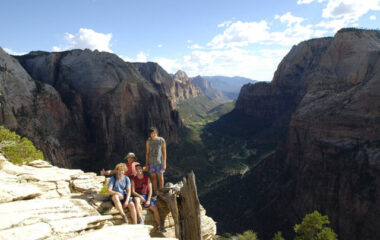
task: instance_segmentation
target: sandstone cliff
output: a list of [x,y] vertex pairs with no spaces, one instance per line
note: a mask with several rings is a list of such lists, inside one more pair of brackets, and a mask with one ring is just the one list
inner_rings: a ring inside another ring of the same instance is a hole
[[[224,213],[226,217],[217,218],[217,209],[210,204],[204,204],[225,231],[241,231],[247,229],[255,229],[265,239],[270,239],[275,231],[285,231],[288,239],[293,225],[299,222],[308,213],[317,210],[329,216],[334,230],[338,233],[340,239],[356,240],[363,239],[379,239],[380,234],[378,217],[380,213],[379,197],[380,175],[380,50],[380,32],[351,29],[342,29],[332,38],[325,38],[306,41],[294,46],[280,64],[271,83],[260,83],[244,86],[237,102],[235,110],[252,119],[251,123],[253,127],[258,123],[269,129],[283,129],[282,141],[277,140],[277,148],[274,155],[264,160],[244,177],[243,181],[239,178],[231,178],[225,186],[212,192],[209,196],[215,196],[214,201],[222,198],[217,192],[229,189],[229,195],[240,196],[235,198],[236,208],[232,207]],[[257,129],[252,132],[263,131]]]
[[[121,161],[123,156],[130,151],[135,151],[142,159],[148,127],[153,125],[158,127],[160,133],[170,143],[179,141],[178,132],[182,125],[176,112],[164,92],[154,86],[151,81],[140,74],[131,63],[127,63],[113,54],[87,50],[77,50],[53,53],[43,52],[35,52],[22,56],[17,57],[22,66],[14,59],[1,50],[0,55],[1,62],[2,112],[1,123],[32,139],[39,148],[43,150],[45,157],[56,165],[61,166],[97,170],[101,167],[111,167],[117,162]],[[20,121],[26,128],[20,128]]]
[[178,71],[176,74],[172,75],[168,74],[165,70],[156,63],[149,62],[147,63],[132,63],[141,74],[143,76],[150,81],[151,81],[156,88],[164,93],[169,99],[173,107],[176,107],[178,102],[200,96],[204,96],[202,90],[194,85],[189,79],[186,73],[182,71]]
[[[98,176],[94,173],[87,173],[80,170],[66,169],[55,167],[44,161],[38,160],[33,161],[24,166],[14,165],[6,160],[0,152],[0,238],[9,240],[40,239],[60,240],[71,239],[111,239],[115,238],[144,240],[156,237],[162,239],[177,239],[175,231],[176,221],[164,201],[158,200],[160,216],[167,231],[166,233],[160,233],[153,230],[154,221],[152,212],[148,210],[143,210],[143,216],[145,220],[145,225],[124,224],[117,210],[113,207],[107,195],[96,194],[102,187],[106,179],[102,176]],[[214,238],[216,231],[215,222],[205,214],[205,210],[200,206],[200,217],[202,224],[201,232],[204,240]]]

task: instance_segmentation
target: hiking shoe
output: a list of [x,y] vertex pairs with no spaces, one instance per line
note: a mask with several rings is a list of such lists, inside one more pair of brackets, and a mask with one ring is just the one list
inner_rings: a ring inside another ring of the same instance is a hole
[[124,223],[128,223],[128,219],[127,216],[123,216],[123,219]]
[[159,225],[157,229],[159,232],[164,232],[162,233],[166,232],[165,228],[161,225]]
[[144,221],[143,218],[139,218],[138,220],[138,224],[144,225]]

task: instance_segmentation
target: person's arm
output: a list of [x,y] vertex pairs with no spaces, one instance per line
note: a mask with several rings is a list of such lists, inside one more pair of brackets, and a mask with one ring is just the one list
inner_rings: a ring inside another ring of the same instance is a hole
[[114,171],[115,170],[106,170],[102,169],[100,173],[102,177],[103,176],[106,176],[115,174]]
[[146,154],[145,158],[146,156],[146,160],[145,163],[146,161],[145,170],[148,171],[149,171],[149,140],[147,140],[146,143]]
[[162,158],[163,156],[162,170],[166,170],[166,161],[167,157],[166,148],[166,143],[164,139],[162,137]]
[[131,187],[129,184],[126,188],[126,194],[127,192],[126,197],[126,199],[123,205],[124,208],[128,206],[130,197],[131,195]]
[[152,193],[152,186],[150,178],[148,178],[148,195],[147,200],[145,204],[145,206],[149,206],[150,204]]

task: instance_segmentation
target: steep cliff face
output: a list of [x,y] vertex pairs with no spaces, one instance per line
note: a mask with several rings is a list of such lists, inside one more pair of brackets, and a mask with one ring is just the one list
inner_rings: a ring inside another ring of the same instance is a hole
[[[268,128],[282,126],[287,129],[282,141],[278,142],[275,154],[264,160],[241,180],[237,178],[229,179],[230,183],[204,197],[219,196],[218,191],[228,190],[231,196],[241,195],[233,201],[239,208],[238,212],[232,207],[224,213],[228,218],[215,219],[224,224],[218,226],[226,231],[241,231],[245,229],[255,229],[265,239],[270,239],[275,231],[282,230],[289,236],[293,225],[299,222],[308,213],[317,210],[329,216],[333,227],[341,239],[378,239],[380,235],[378,218],[380,211],[379,199],[380,174],[380,31],[371,31],[343,29],[336,34],[334,38],[317,39],[304,42],[294,47],[280,64],[272,82],[245,86],[236,105],[236,110],[256,119],[269,121]],[[211,215],[217,214],[216,208],[212,208],[212,204],[205,204]]]
[[189,79],[185,72],[179,71],[174,75],[169,74],[160,66],[156,63],[149,62],[147,63],[132,63],[135,67],[141,74],[143,76],[150,81],[151,81],[156,88],[164,93],[169,99],[173,107],[177,108],[177,103],[180,101],[189,99],[204,95],[201,89],[195,86]]
[[[178,117],[178,113],[172,109],[170,102],[163,92],[154,87],[151,82],[143,77],[132,64],[125,62],[113,54],[87,50],[75,50],[61,53],[34,52],[17,58],[23,67],[17,66],[24,75],[13,77],[13,82],[27,82],[32,85],[28,91],[16,86],[12,91],[2,91],[10,109],[17,107],[13,101],[9,100],[12,96],[10,92],[17,93],[22,96],[33,90],[36,99],[43,99],[38,102],[34,101],[34,110],[30,107],[31,103],[20,103],[33,115],[23,116],[15,116],[17,122],[24,117],[26,122],[38,122],[39,130],[35,128],[25,133],[30,138],[43,150],[47,158],[57,165],[67,167],[77,167],[95,170],[101,166],[111,167],[117,162],[122,161],[122,157],[129,151],[133,151],[142,157],[144,153],[144,148],[147,128],[153,125],[158,127],[160,134],[166,138],[169,143],[179,141],[178,134],[181,123]],[[3,122],[8,123],[13,121],[10,115],[4,115]],[[55,95],[46,101],[46,89]],[[46,153],[45,148],[50,148],[56,146],[50,155]],[[43,142],[51,138],[54,144]],[[12,61],[16,64],[16,60],[6,55]],[[13,130],[19,126],[10,126]],[[42,117],[36,118],[39,113]]]
[[85,144],[85,139],[81,132],[81,125],[75,120],[75,116],[71,115],[70,111],[62,101],[60,95],[53,87],[48,84],[34,81],[26,71],[22,67],[17,60],[7,54],[0,47],[0,80],[1,106],[0,123],[11,129],[15,130],[23,136],[27,136],[32,139],[39,149],[43,151],[46,158],[59,165],[70,166],[88,158],[88,150]]

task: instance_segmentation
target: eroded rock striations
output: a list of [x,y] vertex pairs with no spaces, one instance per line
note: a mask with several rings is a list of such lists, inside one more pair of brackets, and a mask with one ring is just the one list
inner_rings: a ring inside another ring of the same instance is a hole
[[[236,110],[259,121],[266,122],[265,126],[269,128],[286,128],[283,138],[278,144],[275,154],[263,161],[242,179],[231,179],[232,184],[210,193],[208,197],[215,196],[214,201],[222,197],[217,192],[229,189],[229,195],[240,196],[232,201],[239,209],[232,207],[219,218],[214,217],[225,231],[242,231],[250,228],[259,232],[259,236],[269,240],[277,230],[286,231],[288,239],[293,225],[299,223],[306,214],[317,210],[329,216],[334,231],[338,234],[340,239],[356,240],[363,239],[380,239],[380,223],[377,219],[380,215],[380,139],[380,31],[342,29],[332,38],[325,38],[306,41],[294,46],[280,64],[271,83],[260,83],[244,86],[236,104]],[[212,216],[217,210],[210,204],[205,204]]]
[[21,65],[15,59],[1,50],[0,55],[1,67],[0,78],[1,82],[2,106],[1,124],[31,138],[44,153],[46,158],[58,166],[71,167],[77,167],[82,169],[97,170],[101,167],[113,167],[115,163],[121,161],[126,152],[133,151],[142,157],[144,153],[145,140],[149,126],[156,126],[169,143],[179,142],[178,132],[182,125],[177,112],[173,109],[169,100],[165,93],[152,84],[150,80],[141,75],[131,63],[127,63],[113,54],[102,52],[86,50],[76,50],[52,53],[44,52],[32,52],[26,55],[17,57]]
[[173,107],[176,108],[179,101],[181,101],[201,96],[204,96],[202,90],[193,84],[185,72],[179,70],[176,74],[172,75],[167,73],[163,68],[156,63],[149,62],[147,63],[132,63],[141,74],[143,76],[150,81],[156,88],[164,93],[169,99]]
[[[0,153],[0,233],[1,239],[10,239],[15,240],[20,239],[58,239],[62,240],[69,239],[102,239],[106,238],[141,239],[150,239],[154,237],[160,237],[160,239],[176,239],[175,226],[177,224],[165,202],[159,199],[158,203],[160,216],[167,232],[163,234],[153,230],[154,220],[152,212],[148,210],[143,210],[143,217],[146,225],[138,225],[124,224],[118,211],[114,208],[109,200],[109,196],[97,194],[106,180],[104,176],[98,176],[94,173],[87,173],[80,170],[58,168],[42,160],[35,160],[23,166],[14,165],[6,160]],[[199,205],[202,224],[201,232],[204,239],[212,239],[216,232],[216,224],[210,217],[206,216],[204,208]]]

